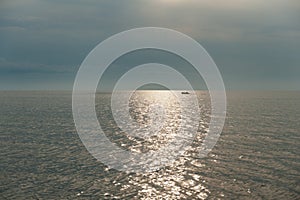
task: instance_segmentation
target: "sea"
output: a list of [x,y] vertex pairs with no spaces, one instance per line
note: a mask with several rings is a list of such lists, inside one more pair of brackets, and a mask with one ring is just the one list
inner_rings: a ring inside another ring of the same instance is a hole
[[[196,135],[188,150],[183,154],[177,157],[173,163],[149,172],[137,172],[119,171],[95,158],[87,149],[76,131],[72,113],[72,91],[0,91],[0,153],[1,157],[0,168],[0,199],[184,199],[300,199],[300,91],[227,91],[227,110],[224,128],[216,144],[206,157],[202,158],[196,155],[208,131],[211,114],[209,91],[196,91],[201,115],[198,124]],[[110,106],[111,93],[96,93],[95,108],[98,120],[105,134],[110,141],[124,150],[140,153],[156,150],[167,144],[180,121],[179,103],[171,96],[170,91],[138,91],[131,97],[130,114],[136,122],[146,127],[152,123],[149,117],[149,106],[162,102],[166,105],[164,109],[165,122],[157,134],[147,138],[133,137],[119,128],[114,120]]]

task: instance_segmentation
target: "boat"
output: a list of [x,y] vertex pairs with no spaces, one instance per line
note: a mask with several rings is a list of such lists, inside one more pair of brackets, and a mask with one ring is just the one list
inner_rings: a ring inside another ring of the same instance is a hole
[[189,92],[185,91],[183,92],[180,93],[182,94],[191,94]]

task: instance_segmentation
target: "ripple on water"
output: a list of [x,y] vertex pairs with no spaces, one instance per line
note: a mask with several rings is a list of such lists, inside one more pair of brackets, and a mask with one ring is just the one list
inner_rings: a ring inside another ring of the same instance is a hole
[[[205,92],[199,92],[201,115],[200,125],[194,142],[184,155],[180,157],[171,165],[151,173],[139,174],[119,172],[106,166],[92,157],[86,150],[76,133],[72,117],[71,102],[71,93],[63,92],[0,92],[0,122],[1,164],[0,199],[93,199],[234,199],[300,199],[299,169],[300,157],[299,153],[300,149],[299,121],[300,117],[300,94],[291,92],[255,93],[229,93],[227,119],[223,132],[217,144],[210,154],[205,159],[198,159],[197,154],[204,137],[208,130],[209,112],[209,94]],[[170,100],[167,104],[172,111],[166,113],[168,117],[164,131],[161,135],[148,137],[143,140],[127,135],[118,129],[109,111],[109,94],[98,94],[96,100],[98,117],[108,137],[122,148],[139,152],[144,152],[157,149],[166,144],[182,119],[178,108]],[[148,125],[152,121],[146,116],[147,112],[146,105],[158,96],[155,92],[152,96],[148,93],[147,101],[143,101],[136,111],[132,110],[134,116],[144,125]]]

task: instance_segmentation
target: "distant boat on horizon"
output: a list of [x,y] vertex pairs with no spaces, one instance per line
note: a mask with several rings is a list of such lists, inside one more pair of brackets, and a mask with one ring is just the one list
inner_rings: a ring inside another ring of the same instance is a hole
[[185,91],[183,92],[180,93],[182,94],[191,94],[189,92]]

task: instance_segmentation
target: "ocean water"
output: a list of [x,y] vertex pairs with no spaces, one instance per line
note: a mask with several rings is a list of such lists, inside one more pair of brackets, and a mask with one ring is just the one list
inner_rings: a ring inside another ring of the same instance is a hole
[[[130,173],[122,172],[109,168],[89,154],[76,132],[72,114],[72,99],[71,92],[32,92],[2,91],[0,95],[0,135],[1,139],[0,186],[0,199],[300,199],[300,92],[227,92],[228,104],[226,122],[222,133],[216,145],[206,158],[201,159],[197,157],[197,152],[207,132],[210,115],[210,100],[207,91],[197,91],[200,104],[201,118],[195,139],[186,153],[178,158],[173,164],[150,173]],[[140,91],[133,97],[130,109],[131,116],[139,123],[147,127],[151,120],[147,114],[152,103],[162,101],[166,103],[166,121],[162,133],[144,140],[129,136],[117,127],[110,110],[110,93],[97,94],[95,102],[99,121],[105,133],[110,140],[124,149],[137,152],[145,152],[159,148],[168,142],[180,119],[178,104],[166,91]]]

